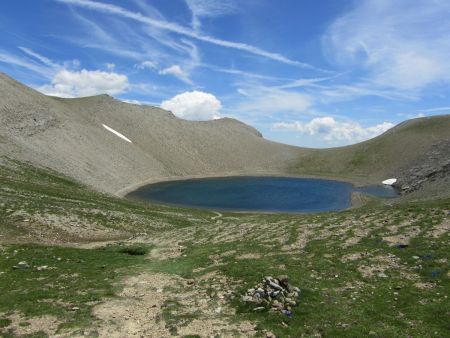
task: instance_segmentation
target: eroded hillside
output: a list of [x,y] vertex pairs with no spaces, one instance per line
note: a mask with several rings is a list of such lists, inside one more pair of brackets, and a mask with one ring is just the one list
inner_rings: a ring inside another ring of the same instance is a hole
[[[99,191],[122,194],[145,183],[177,177],[192,177],[270,174],[287,174],[337,178],[360,184],[374,184],[391,177],[398,177],[405,193],[413,192],[412,197],[430,197],[448,195],[450,184],[448,165],[450,134],[450,115],[416,119],[404,122],[376,138],[351,146],[327,149],[311,149],[289,146],[265,140],[255,129],[236,120],[227,118],[213,121],[196,122],[179,119],[169,112],[154,107],[134,105],[118,101],[106,95],[74,99],[63,99],[46,96],[15,81],[4,74],[0,74],[0,154],[61,172]],[[125,139],[106,129],[104,125],[122,135]]]

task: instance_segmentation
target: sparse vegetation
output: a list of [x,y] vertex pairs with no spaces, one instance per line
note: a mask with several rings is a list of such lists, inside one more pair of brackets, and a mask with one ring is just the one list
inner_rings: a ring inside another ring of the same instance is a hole
[[120,248],[119,252],[134,256],[140,256],[145,255],[148,253],[148,249],[146,247],[140,246],[127,246],[123,248]]
[[[147,205],[95,193],[53,172],[4,159],[0,168],[0,230],[0,333],[13,337],[23,330],[42,336],[56,334],[102,334],[105,325],[125,335],[132,333],[125,324],[149,316],[145,311],[152,311],[155,319],[143,321],[138,329],[190,337],[210,334],[261,335],[268,330],[281,337],[315,336],[354,337],[370,335],[376,337],[407,336],[420,337],[449,336],[450,255],[448,249],[450,242],[450,199],[397,203],[385,205],[378,201],[359,209],[311,215],[253,214],[224,213],[221,217],[207,211]],[[255,311],[253,305],[240,301],[240,296],[267,275],[288,275],[291,282],[302,289],[299,304],[292,308],[292,318],[265,310]],[[52,323],[44,331],[35,325],[35,318],[45,318]],[[102,320],[97,320],[99,306],[116,312],[102,312]],[[29,268],[16,268],[20,262],[26,262]],[[202,323],[203,332],[198,328],[199,319]]]

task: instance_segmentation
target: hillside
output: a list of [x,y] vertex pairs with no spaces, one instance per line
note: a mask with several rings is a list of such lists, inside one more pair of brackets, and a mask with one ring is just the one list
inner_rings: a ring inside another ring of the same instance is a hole
[[[448,192],[449,116],[408,121],[372,140],[348,147],[320,150],[291,147],[264,140],[253,128],[231,119],[208,122],[183,121],[160,109],[126,104],[105,96],[71,99],[47,97],[4,76],[0,76],[0,337],[280,337],[410,337],[447,336],[450,286],[449,240],[450,228],[450,198],[437,198],[436,192]],[[316,214],[255,214],[218,212],[142,203],[101,193],[111,193],[147,181],[176,176],[233,174],[238,173],[271,173],[337,177],[359,183],[375,182],[397,174],[408,196],[433,198],[430,202],[400,199],[400,203],[371,200],[360,208]],[[105,129],[103,123],[133,141],[128,142]]]
[[[345,147],[325,149],[311,149],[289,146],[265,140],[255,129],[236,120],[227,118],[204,122],[196,122],[179,119],[171,113],[158,108],[124,103],[106,95],[73,99],[65,99],[46,96],[15,81],[4,74],[0,74],[0,154],[43,167],[47,167],[69,176],[99,191],[122,195],[126,192],[147,182],[182,177],[223,176],[245,174],[283,174],[320,176],[342,179],[361,184],[373,184],[390,177],[397,177],[405,193],[411,192],[419,196],[426,195],[447,194],[450,189],[449,169],[450,147],[450,115],[416,119],[404,122],[376,138],[357,144]],[[124,140],[105,129],[103,124],[124,135],[131,143]]]
[[[448,313],[450,306],[450,257],[449,253],[450,199],[402,203],[387,206],[369,205],[357,209],[311,215],[225,213],[143,204],[94,192],[58,174],[15,161],[0,160],[0,331],[1,337],[158,337],[388,337],[413,337],[448,337]],[[281,312],[276,299],[269,303],[251,295],[266,276],[287,276],[291,285],[300,288],[300,293],[293,294],[286,312]]]
[[406,121],[389,130],[383,134],[367,141],[344,147],[315,150],[302,156],[293,164],[292,169],[301,172],[318,172],[326,174],[351,175],[360,176],[375,175],[377,180],[389,175],[393,175],[420,155],[426,153],[433,145],[450,140],[450,115],[415,119]]
[[[297,148],[264,140],[256,130],[236,120],[227,118],[208,122],[194,122],[179,119],[172,114],[159,108],[124,103],[105,95],[75,99],[65,99],[48,97],[22,85],[4,75],[0,75],[0,137],[2,141],[1,154],[50,168],[74,178],[98,190],[111,193],[150,180],[181,176],[229,175],[233,173],[283,172],[286,160],[295,156]],[[126,142],[104,128],[103,123],[130,139],[132,143]]]

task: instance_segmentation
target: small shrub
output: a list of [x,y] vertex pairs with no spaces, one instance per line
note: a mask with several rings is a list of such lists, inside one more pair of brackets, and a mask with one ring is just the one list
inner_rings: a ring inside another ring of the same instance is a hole
[[141,255],[145,255],[148,253],[148,249],[146,247],[140,246],[127,246],[129,247],[124,247],[119,250],[119,252],[130,255],[137,256]]
[[3,328],[9,326],[11,324],[11,320],[6,318],[0,318],[0,328]]

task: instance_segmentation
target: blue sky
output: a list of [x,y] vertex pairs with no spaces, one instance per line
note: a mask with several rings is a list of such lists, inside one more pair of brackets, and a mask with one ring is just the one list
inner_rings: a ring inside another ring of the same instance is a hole
[[319,1],[293,0],[80,0],[5,0],[0,2],[0,70],[46,94],[67,97],[95,95],[106,92],[118,99],[139,104],[157,105],[170,110],[180,117],[193,120],[204,120],[222,117],[234,117],[255,127],[268,139],[307,147],[330,147],[353,143],[373,137],[405,119],[450,113],[450,2],[446,0],[323,0]]

